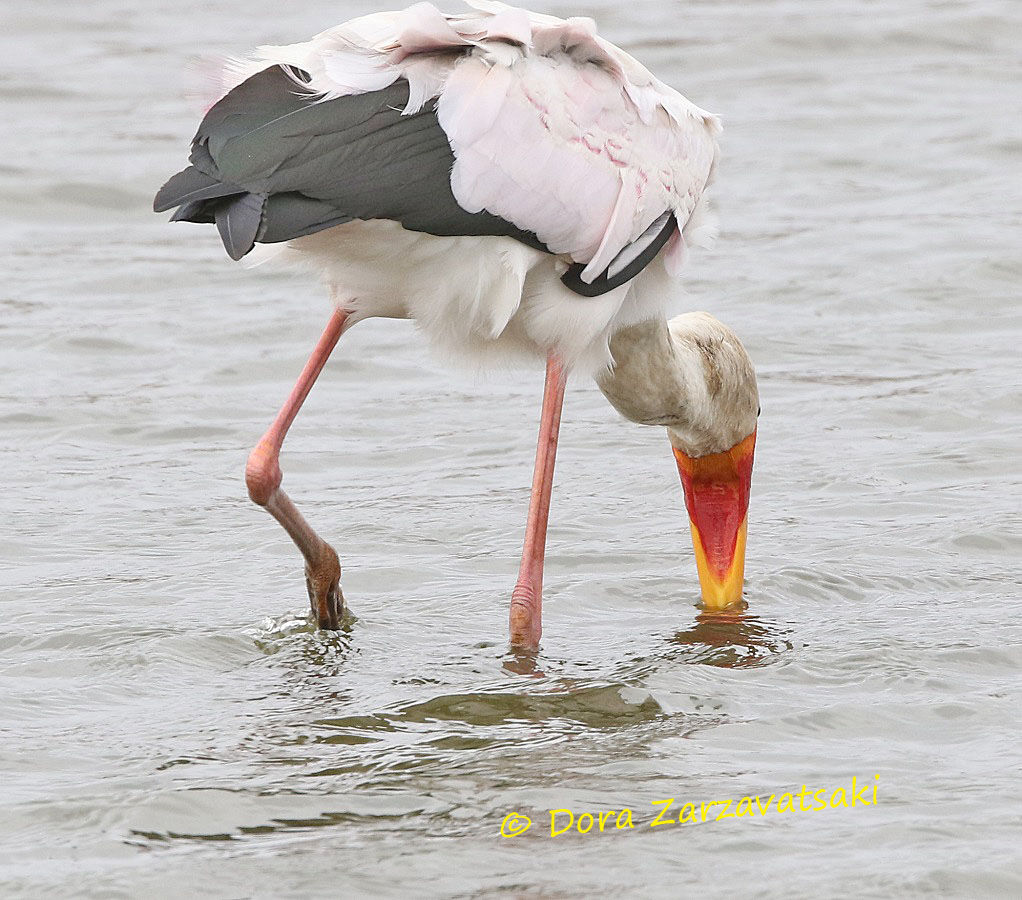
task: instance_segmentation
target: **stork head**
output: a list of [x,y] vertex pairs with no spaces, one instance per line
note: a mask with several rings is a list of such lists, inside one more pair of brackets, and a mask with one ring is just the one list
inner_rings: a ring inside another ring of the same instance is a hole
[[759,404],[758,389],[753,365],[736,334],[707,313],[691,313],[672,319],[668,326],[687,384],[685,414],[666,427],[682,481],[704,606],[717,610],[739,602],[742,597],[748,510]]
[[666,426],[682,481],[704,606],[717,610],[741,602],[743,585],[747,520],[759,402],[754,366],[736,335],[714,317],[702,312],[680,315],[664,325],[663,320],[643,323],[615,334],[611,347],[616,367],[598,382],[605,395],[622,414],[636,422]]

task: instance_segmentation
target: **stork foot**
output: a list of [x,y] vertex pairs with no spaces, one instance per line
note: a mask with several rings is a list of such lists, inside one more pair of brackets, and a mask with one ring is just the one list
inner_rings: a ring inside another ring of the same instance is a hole
[[509,619],[510,643],[513,648],[526,651],[534,651],[538,649],[542,631],[542,618],[541,611],[542,605],[541,592],[527,583],[519,581],[512,594]]
[[319,628],[326,630],[338,630],[344,613],[345,606],[340,584],[341,570],[337,554],[328,544],[322,543],[315,562],[307,562],[305,568],[306,582],[312,613],[316,617]]

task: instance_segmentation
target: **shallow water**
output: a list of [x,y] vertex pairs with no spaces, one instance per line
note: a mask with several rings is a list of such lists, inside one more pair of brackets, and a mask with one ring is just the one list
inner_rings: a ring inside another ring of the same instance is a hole
[[[161,5],[105,0],[90,4],[35,3],[5,14],[2,147],[0,333],[2,671],[0,892],[7,896],[560,896],[1019,896],[1022,892],[1019,814],[1019,344],[1020,106],[1016,2],[715,2],[549,5],[548,12],[595,14],[603,31],[727,123],[717,202],[725,230],[716,248],[693,259],[678,308],[707,308],[739,330],[759,368],[762,404],[749,540],[746,614],[701,614],[678,477],[662,433],[621,422],[590,382],[568,386],[549,540],[543,649],[535,660],[509,655],[503,638],[530,485],[541,371],[476,378],[438,362],[407,323],[367,322],[347,336],[291,433],[283,459],[289,490],[340,551],[354,622],[340,635],[310,630],[298,556],[274,523],[245,499],[242,463],[292,383],[328,314],[324,294],[309,277],[232,266],[210,228],[171,226],[147,211],[155,188],[182,163],[198,110],[187,96],[187,59],[298,39],[374,6],[344,2]],[[852,785],[879,785],[875,804],[650,828],[662,799],[691,803]],[[550,836],[550,809],[594,812],[630,807],[636,827]],[[501,838],[501,820],[515,810],[536,820],[524,836]]]

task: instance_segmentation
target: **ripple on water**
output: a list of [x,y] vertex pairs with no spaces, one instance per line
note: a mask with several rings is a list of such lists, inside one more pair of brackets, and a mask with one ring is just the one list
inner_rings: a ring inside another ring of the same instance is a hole
[[[280,4],[149,4],[96,2],[5,18],[1,95],[32,147],[0,163],[5,281],[0,288],[1,597],[0,894],[13,896],[392,895],[580,897],[702,892],[707,896],[1020,896],[1017,817],[1019,624],[1017,505],[1018,212],[1016,87],[1002,74],[1017,68],[1017,1],[888,3],[595,3],[601,32],[656,61],[656,74],[726,117],[725,152],[714,199],[728,234],[687,266],[677,308],[706,308],[737,329],[759,369],[762,406],[744,611],[700,611],[677,480],[661,433],[620,423],[592,382],[573,378],[565,407],[547,556],[544,649],[534,656],[506,652],[506,614],[528,497],[542,371],[499,372],[483,386],[429,355],[410,323],[369,322],[345,336],[299,416],[285,449],[285,477],[299,507],[338,544],[356,617],[328,636],[310,626],[298,556],[275,524],[248,504],[239,479],[245,456],[299,372],[327,314],[327,293],[305,274],[230,266],[212,229],[171,225],[148,212],[153,189],[184,158],[197,111],[181,98],[176,70],[187,55],[243,51],[285,29],[296,39],[379,2]],[[881,774],[879,807],[549,839],[546,809],[645,808],[661,797],[700,800],[843,784]],[[527,837],[500,839],[501,819],[516,808],[537,822]]]
[[[454,723],[467,726],[515,725],[556,721],[570,722],[590,728],[617,728],[650,721],[662,715],[664,711],[649,693],[626,685],[608,684],[577,686],[569,691],[553,689],[529,693],[495,692],[479,692],[437,695],[424,701],[409,704],[375,716],[372,723],[390,729],[417,723]],[[365,727],[365,720],[341,718],[317,723],[338,728]]]
[[226,841],[242,839],[247,835],[304,830],[358,823],[369,825],[377,821],[391,822],[444,812],[450,806],[431,797],[410,792],[381,792],[361,791],[349,798],[337,794],[307,793],[276,791],[254,796],[241,791],[196,788],[162,792],[140,804],[128,816],[129,831],[135,838],[146,842],[191,841]]

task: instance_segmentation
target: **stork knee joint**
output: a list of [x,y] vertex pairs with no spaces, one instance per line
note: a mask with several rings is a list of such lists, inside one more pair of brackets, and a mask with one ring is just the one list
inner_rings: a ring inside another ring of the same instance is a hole
[[261,506],[266,506],[281,483],[282,475],[279,465],[278,450],[261,441],[252,451],[248,458],[245,471],[245,479],[249,495],[253,502]]

